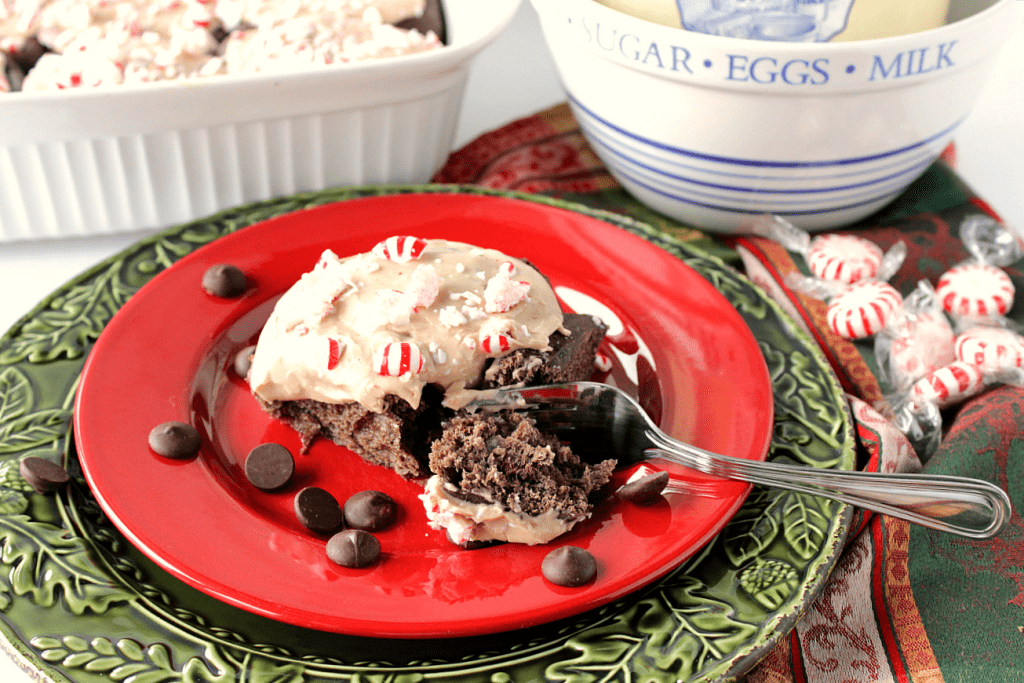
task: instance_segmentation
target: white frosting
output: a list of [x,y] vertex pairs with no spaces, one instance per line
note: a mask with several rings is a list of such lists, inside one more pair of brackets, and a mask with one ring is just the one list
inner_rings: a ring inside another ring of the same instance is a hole
[[578,522],[588,518],[589,514],[570,520],[560,519],[555,510],[550,509],[539,515],[528,515],[507,510],[494,503],[473,503],[454,497],[444,487],[439,476],[433,475],[427,480],[424,493],[419,496],[424,505],[430,526],[435,529],[445,529],[453,542],[459,544],[471,542],[500,541],[533,545],[546,543],[567,532]]
[[[388,259],[381,250],[340,259],[330,251],[280,299],[260,335],[248,379],[254,394],[267,401],[309,399],[332,403],[357,401],[372,411],[381,411],[385,395],[393,394],[418,407],[423,387],[434,383],[446,391],[445,403],[456,408],[469,400],[491,358],[522,348],[547,350],[549,335],[563,328],[560,305],[546,279],[530,265],[495,251],[443,240],[428,240],[419,256],[403,263]],[[510,263],[517,292],[510,299],[507,286],[489,284],[507,278]],[[409,345],[403,358],[401,344]],[[381,375],[382,364],[390,370]],[[488,295],[489,287],[499,294]]]
[[[426,0],[0,0],[0,51],[13,53],[32,35],[54,52],[44,55],[23,81],[25,91],[180,79],[226,74],[290,70],[419,52],[442,47],[438,36],[395,28],[391,23],[422,14]],[[223,46],[217,42],[213,31],[229,31]]]

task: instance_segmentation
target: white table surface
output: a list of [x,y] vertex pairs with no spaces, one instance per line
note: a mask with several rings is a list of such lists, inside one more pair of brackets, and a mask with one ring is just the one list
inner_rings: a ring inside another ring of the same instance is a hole
[[[1024,231],[1024,31],[1024,23],[1020,24],[1002,52],[989,82],[968,119],[959,129],[956,138],[959,171],[964,179],[1001,215],[1006,223]],[[535,11],[525,2],[504,34],[478,56],[473,66],[454,145],[457,149],[484,132],[564,101],[564,95],[542,37]],[[133,244],[149,233],[129,233],[121,235],[90,238],[0,243],[0,331],[7,331],[42,299],[78,273]],[[16,663],[0,654],[0,682],[23,683],[37,678],[21,670]]]

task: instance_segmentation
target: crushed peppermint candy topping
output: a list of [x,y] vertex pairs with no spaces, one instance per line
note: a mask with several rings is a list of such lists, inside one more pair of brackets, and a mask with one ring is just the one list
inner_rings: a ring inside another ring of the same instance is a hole
[[489,313],[505,313],[526,299],[530,289],[529,281],[515,281],[503,273],[498,273],[488,281],[484,292],[485,310]]
[[417,53],[444,46],[432,31],[405,30],[392,24],[423,13],[424,0],[236,0],[163,0],[156,2],[131,0],[0,0],[0,51],[12,56],[28,38],[37,39],[48,51],[39,58],[22,83],[22,90],[45,90],[201,78],[229,74],[309,69],[325,65]]
[[441,365],[447,362],[448,358],[443,348],[442,348],[438,342],[431,340],[428,345],[428,350],[435,363]]
[[468,318],[454,306],[450,305],[440,309],[439,314],[439,320],[441,324],[448,328],[457,327],[468,323]]
[[[387,395],[398,396],[415,407],[426,385],[440,386],[455,408],[468,398],[468,387],[479,386],[491,358],[519,349],[548,349],[550,336],[561,328],[563,318],[558,300],[545,277],[527,264],[492,249],[478,250],[457,242],[431,239],[412,263],[399,263],[368,252],[339,259],[333,252],[327,252],[279,300],[259,339],[249,386],[264,401],[309,399],[332,402],[357,401],[372,411],[382,410]],[[515,277],[509,277],[505,262],[515,265]],[[395,251],[410,252],[393,239]],[[476,272],[484,272],[490,280],[477,279]],[[486,310],[492,308],[510,308],[499,313]],[[321,317],[329,306],[331,314]]]
[[431,306],[439,295],[440,280],[436,270],[433,265],[421,265],[414,270],[409,283],[405,291],[415,309],[425,308]]
[[392,289],[382,289],[375,292],[375,297],[381,309],[385,314],[389,323],[400,327],[409,325],[414,309],[412,303],[403,291]]
[[346,343],[339,339],[332,337],[327,338],[328,344],[328,354],[327,369],[332,370],[336,367],[346,347]]

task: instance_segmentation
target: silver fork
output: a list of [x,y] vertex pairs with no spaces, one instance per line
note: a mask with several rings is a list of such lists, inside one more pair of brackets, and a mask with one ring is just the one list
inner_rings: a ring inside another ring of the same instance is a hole
[[664,433],[633,398],[613,386],[592,382],[577,382],[521,388],[500,388],[482,392],[467,406],[469,410],[514,410],[532,417],[542,431],[564,439],[583,460],[617,457],[620,466],[661,458],[714,476],[822,496],[928,527],[970,538],[983,539],[996,535],[1009,519],[1012,504],[1004,490],[986,481],[954,476],[919,474],[890,474],[832,470],[743,459],[716,454],[675,439]]

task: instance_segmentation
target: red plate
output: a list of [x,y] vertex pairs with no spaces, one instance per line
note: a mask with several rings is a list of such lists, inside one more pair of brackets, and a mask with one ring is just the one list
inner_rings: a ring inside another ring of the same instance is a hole
[[[213,597],[273,619],[322,630],[378,637],[449,637],[516,629],[570,616],[617,599],[664,575],[713,537],[742,503],[750,487],[732,482],[710,482],[682,469],[674,470],[674,488],[696,486],[645,508],[607,497],[597,505],[594,516],[548,546],[505,545],[471,551],[458,549],[426,524],[418,486],[385,469],[367,464],[346,449],[321,441],[297,461],[296,475],[286,491],[265,494],[248,484],[240,467],[245,455],[260,442],[277,441],[298,452],[297,434],[268,418],[230,368],[234,352],[254,340],[277,298],[329,247],[341,256],[366,251],[393,233],[464,241],[526,258],[548,275],[566,306],[603,315],[613,328],[603,351],[614,360],[609,380],[637,393],[670,434],[710,450],[751,459],[765,458],[772,429],[772,389],[759,345],[737,312],[707,281],[672,255],[619,228],[581,213],[523,200],[476,195],[408,194],[355,199],[286,215],[246,228],[196,251],[150,281],[114,317],[92,351],[82,375],[75,413],[76,441],[85,475],[105,512],[135,545],[170,573]],[[342,501],[357,490],[382,489],[403,506],[397,525],[377,535],[385,553],[375,566],[358,570],[337,567],[325,556],[325,540],[300,526],[291,508],[297,489],[313,484],[326,488]],[[553,586],[539,574],[542,558],[559,543],[589,548],[600,564],[595,582],[576,589]],[[206,437],[198,458],[184,462],[161,458],[147,447],[151,427],[168,420],[191,421]],[[243,298],[228,301],[207,295],[199,285],[205,269],[217,263],[232,263],[245,270],[252,284]],[[630,473],[621,471],[612,485],[613,491]]]

